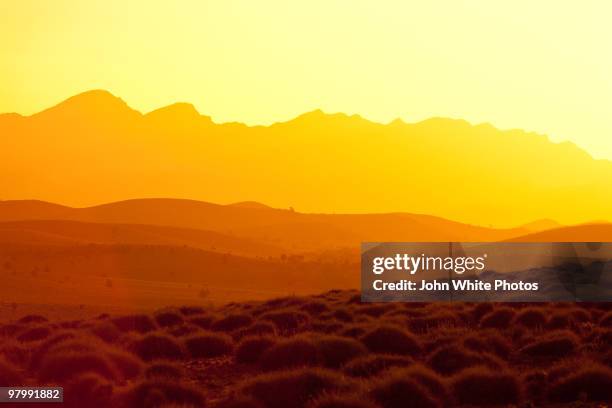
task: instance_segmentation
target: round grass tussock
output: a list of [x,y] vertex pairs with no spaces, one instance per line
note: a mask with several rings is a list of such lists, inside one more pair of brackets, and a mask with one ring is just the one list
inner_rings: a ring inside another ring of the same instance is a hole
[[323,365],[323,356],[314,341],[310,338],[300,336],[282,340],[272,346],[265,351],[261,358],[260,363],[261,367],[265,370],[276,370],[296,367],[313,366]]
[[182,383],[170,380],[156,378],[158,379],[145,380],[132,386],[123,394],[122,399],[125,405],[131,407],[161,407],[176,404],[177,406],[198,407],[206,407],[206,400],[204,395],[197,387]]
[[370,396],[384,408],[404,408],[408,407],[415,408],[438,408],[442,406],[431,393],[428,389],[423,386],[413,379],[404,376],[395,375],[386,377],[376,381],[372,386],[370,392]]
[[266,351],[276,344],[277,340],[269,336],[250,336],[243,338],[237,346],[235,356],[236,362],[243,364],[256,364],[261,358]]
[[215,321],[211,325],[211,330],[229,332],[250,326],[253,322],[253,318],[247,314],[231,314]]
[[85,373],[95,373],[108,380],[114,382],[120,380],[122,376],[111,360],[105,354],[89,351],[85,352],[69,351],[62,351],[48,355],[42,360],[38,374],[38,379],[42,382],[60,382],[77,377]]
[[520,351],[521,355],[531,358],[561,358],[569,356],[575,353],[579,345],[580,339],[573,333],[569,331],[554,331],[538,337],[530,343],[523,347]]
[[549,399],[554,402],[564,403],[581,400],[591,401],[608,402],[612,401],[612,369],[603,365],[595,364],[572,373],[567,376],[561,378],[550,386],[549,393]]
[[307,406],[307,408],[381,408],[378,404],[361,395],[343,394],[328,394],[311,401]]
[[23,324],[43,324],[48,322],[48,319],[45,317],[40,315],[30,314],[32,315],[27,315],[20,318],[17,322]]
[[288,310],[280,311],[268,312],[262,315],[261,319],[265,321],[269,321],[275,324],[280,331],[294,331],[306,325],[310,322],[310,316],[303,312]]
[[406,355],[418,355],[422,349],[420,342],[417,337],[407,331],[397,327],[389,326],[377,327],[364,334],[361,340],[369,350],[375,353],[380,353]]
[[144,361],[151,361],[156,359],[175,360],[179,360],[185,358],[186,355],[185,350],[181,344],[174,337],[159,333],[149,333],[137,339],[130,345],[130,349]]
[[336,372],[319,368],[305,368],[260,375],[247,381],[239,387],[239,391],[243,394],[251,396],[268,408],[284,408],[291,407],[300,408],[305,406],[308,401],[324,393],[329,393],[349,389],[351,384]]
[[62,406],[75,408],[82,407],[102,408],[112,406],[112,399],[114,388],[112,383],[105,378],[95,373],[85,373],[69,381],[64,387],[64,399]]
[[156,330],[157,328],[156,324],[150,316],[143,314],[134,314],[132,315],[128,315],[116,317],[111,320],[112,323],[116,325],[119,330],[123,332],[130,332],[132,331],[140,333],[147,333]]
[[13,364],[9,362],[2,358],[0,358],[0,387],[17,386],[23,385],[25,380],[19,369]]
[[147,366],[144,371],[144,376],[148,379],[159,378],[180,379],[185,376],[185,371],[182,365],[172,361],[155,361]]
[[155,320],[158,326],[163,328],[164,327],[171,327],[179,325],[184,322],[183,315],[179,312],[171,310],[167,310],[165,311],[160,311],[155,314]]
[[455,375],[451,380],[451,385],[455,399],[461,404],[479,406],[489,406],[519,404],[522,399],[522,387],[519,376],[510,372],[495,371],[482,367],[478,367],[465,370]]
[[354,359],[346,364],[342,369],[343,373],[355,377],[371,377],[394,367],[407,367],[415,363],[411,357],[405,356],[382,354],[369,354]]
[[233,351],[233,341],[231,337],[225,334],[208,332],[207,333],[198,334],[185,338],[184,344],[192,358],[205,358],[216,357],[229,354]]
[[368,351],[366,347],[360,342],[354,339],[340,336],[327,335],[325,336],[315,337],[314,341],[321,353],[324,365],[329,368],[337,368],[349,361],[357,357],[365,355]]
[[547,317],[544,311],[540,308],[526,308],[519,311],[514,318],[513,323],[530,329],[541,328],[545,326],[547,322]]
[[38,326],[27,329],[18,335],[17,338],[20,342],[28,342],[39,341],[44,339],[48,337],[51,333],[51,328],[44,326]]
[[516,314],[515,310],[509,307],[500,307],[495,309],[483,316],[480,322],[480,326],[483,328],[488,328],[503,329],[509,327]]
[[428,365],[441,374],[446,375],[450,375],[467,368],[476,366],[483,365],[496,369],[500,369],[504,365],[498,358],[486,353],[477,353],[458,345],[454,344],[439,349],[432,353],[427,360]]

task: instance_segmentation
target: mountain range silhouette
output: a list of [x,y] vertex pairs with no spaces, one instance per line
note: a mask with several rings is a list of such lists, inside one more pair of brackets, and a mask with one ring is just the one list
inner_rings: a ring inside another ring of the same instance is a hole
[[2,199],[32,198],[81,206],[130,198],[180,197],[217,202],[240,202],[254,198],[278,208],[294,207],[305,213],[379,213],[402,212],[430,214],[473,224],[510,227],[544,219],[552,219],[565,225],[612,218],[612,162],[594,159],[571,142],[553,143],[544,136],[519,130],[499,130],[488,124],[472,125],[462,120],[435,118],[411,124],[396,120],[388,124],[375,123],[356,115],[328,114],[318,110],[269,126],[249,126],[239,123],[217,124],[187,103],[178,103],[143,114],[129,107],[125,102],[106,91],[96,90],[76,95],[57,105],[33,115],[0,114],[0,148]]

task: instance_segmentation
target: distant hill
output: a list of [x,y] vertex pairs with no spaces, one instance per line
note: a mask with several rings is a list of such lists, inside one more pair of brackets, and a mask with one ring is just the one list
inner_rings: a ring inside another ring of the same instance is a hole
[[253,201],[242,201],[244,202],[239,202],[231,204],[229,206],[245,208],[266,209],[270,209],[271,207],[261,203]]
[[0,114],[0,180],[2,199],[35,198],[81,206],[133,197],[185,197],[222,202],[238,202],[254,197],[277,208],[294,207],[302,212],[377,213],[404,212],[435,215],[472,224],[506,226],[520,225],[540,219],[553,219],[567,226],[596,219],[612,220],[612,162],[595,159],[571,143],[553,143],[544,136],[519,130],[501,131],[488,124],[473,125],[461,120],[434,118],[417,123],[404,123],[400,119],[387,124],[374,123],[355,115],[331,114],[315,111],[269,126],[248,126],[238,123],[217,124],[187,103],[175,104],[144,114],[130,108],[124,101],[105,91],[97,90],[80,94],[42,112],[26,117],[15,114]]
[[0,269],[3,278],[0,293],[3,302],[65,304],[89,304],[121,306],[152,307],[163,305],[196,304],[268,298],[277,295],[302,294],[319,292],[331,288],[356,288],[359,282],[358,262],[338,263],[244,257],[180,246],[98,244],[67,246],[47,245],[8,245],[0,243]]
[[[358,248],[363,241],[497,241],[528,234],[529,230],[523,228],[509,229],[494,229],[459,223],[432,216],[402,213],[378,214],[306,214],[294,211],[275,209],[258,205],[221,205],[191,200],[167,199],[137,199],[83,208],[75,208],[37,201],[0,201],[0,228],[16,228],[60,235],[66,238],[96,242],[185,244],[208,249],[217,242],[216,246],[222,247],[221,243],[234,252],[250,254],[261,251],[260,255],[269,255],[279,248],[289,252],[320,251],[338,248]],[[54,222],[34,222],[30,220],[57,220]],[[107,226],[90,223],[109,223],[113,225]],[[243,252],[237,249],[244,244]]]
[[533,232],[536,232],[548,230],[562,227],[562,225],[557,222],[553,220],[547,219],[543,219],[541,220],[537,220],[523,225],[520,227]]
[[78,245],[97,244],[120,245],[153,245],[180,246],[203,249],[209,251],[235,254],[246,256],[272,256],[279,257],[283,252],[282,248],[215,232],[194,229],[149,225],[129,224],[95,223],[60,220],[31,220],[23,221],[0,222],[0,243],[48,245]]
[[534,233],[510,239],[510,241],[523,242],[570,242],[574,241],[579,242],[612,242],[612,224],[608,223],[597,223],[595,224],[588,224],[564,227]]

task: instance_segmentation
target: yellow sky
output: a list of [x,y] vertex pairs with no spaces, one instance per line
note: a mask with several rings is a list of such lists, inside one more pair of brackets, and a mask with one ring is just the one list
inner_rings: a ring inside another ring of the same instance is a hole
[[501,128],[521,128],[548,134],[555,140],[572,140],[596,157],[612,159],[612,55],[610,51],[612,3],[605,1],[413,1],[258,0],[172,1],[0,0],[0,112],[16,111],[25,114],[36,112],[72,95],[95,87],[109,90],[137,109],[146,111],[177,101],[188,101],[217,121],[241,121],[253,124],[284,120],[317,107],[330,112],[358,113],[370,119],[383,122],[399,117],[411,122],[433,116],[463,118],[473,122],[490,122]]

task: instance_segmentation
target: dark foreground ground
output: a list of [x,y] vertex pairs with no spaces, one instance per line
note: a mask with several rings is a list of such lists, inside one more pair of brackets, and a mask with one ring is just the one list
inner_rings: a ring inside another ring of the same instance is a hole
[[180,307],[161,310],[152,314],[106,315],[76,320],[49,319],[42,315],[26,315],[0,326],[0,385],[63,385],[66,407],[159,407],[281,408],[290,407],[325,408],[369,408],[475,406],[606,406],[612,399],[612,309],[609,304],[502,304],[424,303],[362,304],[355,291],[332,291],[317,296],[281,298],[262,302],[231,303],[221,307]]

